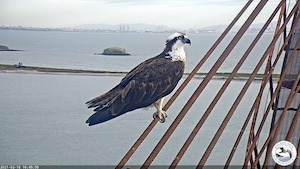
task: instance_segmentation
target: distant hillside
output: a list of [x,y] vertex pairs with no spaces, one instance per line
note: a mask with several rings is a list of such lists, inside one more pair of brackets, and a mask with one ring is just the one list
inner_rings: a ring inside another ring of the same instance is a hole
[[[226,29],[228,25],[214,25],[212,26],[204,27],[197,29],[197,31],[202,32],[222,32]],[[264,23],[257,23],[250,25],[250,26],[248,30],[248,32],[256,32],[261,31],[259,30],[263,27]],[[268,25],[267,32],[274,32],[276,27],[276,22],[272,22],[269,26]],[[231,32],[237,32],[240,28],[242,26],[234,26],[231,30]]]
[[[171,28],[167,26],[163,25],[156,25],[140,23],[136,24],[127,24],[125,23],[123,24],[112,25],[108,24],[87,24],[76,26],[72,28],[43,28],[33,27],[11,26],[3,26],[5,25],[0,26],[0,31],[1,29],[6,30],[4,29],[13,30],[25,30],[48,31],[83,31],[112,32],[170,32],[179,31],[193,33],[191,32],[198,33],[219,33],[224,32],[224,31],[227,27],[227,25],[215,25],[204,27],[187,29],[187,30],[179,28]],[[252,33],[259,32],[263,26],[265,24],[263,23],[256,23],[251,25],[247,31],[248,33]],[[271,32],[272,34],[275,30],[275,28],[277,23],[276,22],[272,22],[268,27],[266,31],[267,32]],[[231,32],[236,32],[240,29],[241,25],[238,25],[233,27],[230,31]],[[288,32],[291,25],[292,24],[288,24],[287,28]]]
[[[122,32],[137,31],[161,32],[170,31],[174,31],[172,30],[179,31],[185,31],[184,29],[176,28],[171,28],[164,25],[156,25],[140,23],[136,24],[127,24],[126,23],[122,24],[113,25],[107,24],[87,24],[81,25],[74,27],[74,29],[91,30],[101,30],[118,31]],[[227,25],[211,25],[213,26],[202,27],[195,30],[193,29],[188,30],[191,31],[211,33],[217,32],[218,33],[223,32],[227,27]],[[264,23],[255,23],[257,24],[252,24],[248,30],[248,32],[258,32],[263,27]],[[274,32],[276,26],[276,22],[272,22],[269,26],[267,30],[267,32]],[[231,31],[232,32],[237,32],[240,28],[242,26],[234,26]]]
[[137,24],[120,24],[116,25],[104,24],[88,24],[80,25],[73,28],[77,29],[81,29],[96,30],[104,30],[123,31],[160,31],[179,30],[181,29],[172,28],[162,25],[155,25],[139,23]]

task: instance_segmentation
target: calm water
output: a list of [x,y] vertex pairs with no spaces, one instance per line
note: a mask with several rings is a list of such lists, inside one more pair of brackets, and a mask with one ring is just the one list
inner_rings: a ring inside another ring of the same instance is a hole
[[[24,65],[47,67],[96,70],[119,71],[128,71],[144,60],[157,55],[163,50],[165,38],[170,34],[162,33],[99,33],[77,32],[56,32],[34,31],[22,31],[0,30],[0,44],[5,45],[12,49],[19,49],[25,51],[13,52],[0,52],[0,64],[15,64],[22,61]],[[219,34],[188,34],[193,44],[186,47],[187,61],[186,68],[186,72],[190,72],[212,45],[219,36]],[[236,64],[242,56],[249,45],[257,34],[246,34],[244,36],[231,53],[226,61],[218,71],[221,72],[231,72]],[[271,40],[274,34],[265,34],[251,53],[249,57],[241,68],[240,72],[247,73],[251,72],[265,51]],[[208,72],[211,67],[216,61],[232,38],[236,34],[230,34],[210,57],[200,70],[200,72]],[[108,56],[94,55],[94,53],[101,53],[106,47],[119,46],[124,47],[131,56]],[[280,65],[275,72],[280,73]]]
[[[122,77],[96,76],[61,75],[33,74],[0,73],[0,105],[1,109],[0,116],[0,164],[57,165],[116,165],[152,120],[153,107],[148,110],[142,109],[134,111],[102,124],[89,128],[84,121],[92,114],[92,110],[88,110],[84,104],[89,99],[108,90],[120,81]],[[156,159],[153,164],[162,165],[169,165],[180,148],[222,84],[225,80],[212,80],[183,120],[180,125]],[[243,85],[246,81],[233,81],[188,150],[180,163],[182,165],[196,165],[215,132]],[[240,128],[259,89],[260,81],[255,81],[241,103],[221,138],[207,164],[224,164]],[[158,124],[127,164],[132,165],[141,165],[150,153],[202,79],[194,79],[171,107],[168,111],[169,116],[165,124]],[[241,146],[233,160],[233,164],[242,164],[245,150],[246,137],[244,137]],[[263,133],[267,134],[267,127]]]

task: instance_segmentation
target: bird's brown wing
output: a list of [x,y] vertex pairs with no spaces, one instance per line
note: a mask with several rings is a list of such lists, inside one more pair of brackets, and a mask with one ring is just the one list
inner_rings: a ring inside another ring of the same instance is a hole
[[90,117],[88,121],[90,125],[95,123],[95,124],[103,122],[133,110],[151,105],[153,103],[159,99],[167,95],[172,92],[181,78],[183,74],[184,68],[184,62],[178,61],[172,61],[169,59],[156,57],[147,60],[136,67],[125,76],[121,81],[119,85],[115,87],[119,89],[117,93],[114,98],[110,99],[108,106],[103,109],[95,109],[96,113]]

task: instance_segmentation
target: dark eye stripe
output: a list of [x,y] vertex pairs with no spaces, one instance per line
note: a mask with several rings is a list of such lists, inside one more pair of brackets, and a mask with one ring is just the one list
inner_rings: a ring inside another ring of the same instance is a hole
[[182,35],[178,37],[180,38],[178,39],[184,39],[184,36]]

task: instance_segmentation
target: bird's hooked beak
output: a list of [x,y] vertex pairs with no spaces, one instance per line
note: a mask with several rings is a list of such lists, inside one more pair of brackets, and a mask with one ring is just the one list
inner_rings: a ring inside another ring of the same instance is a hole
[[185,37],[182,41],[183,43],[191,45],[191,43],[190,39],[186,38]]

